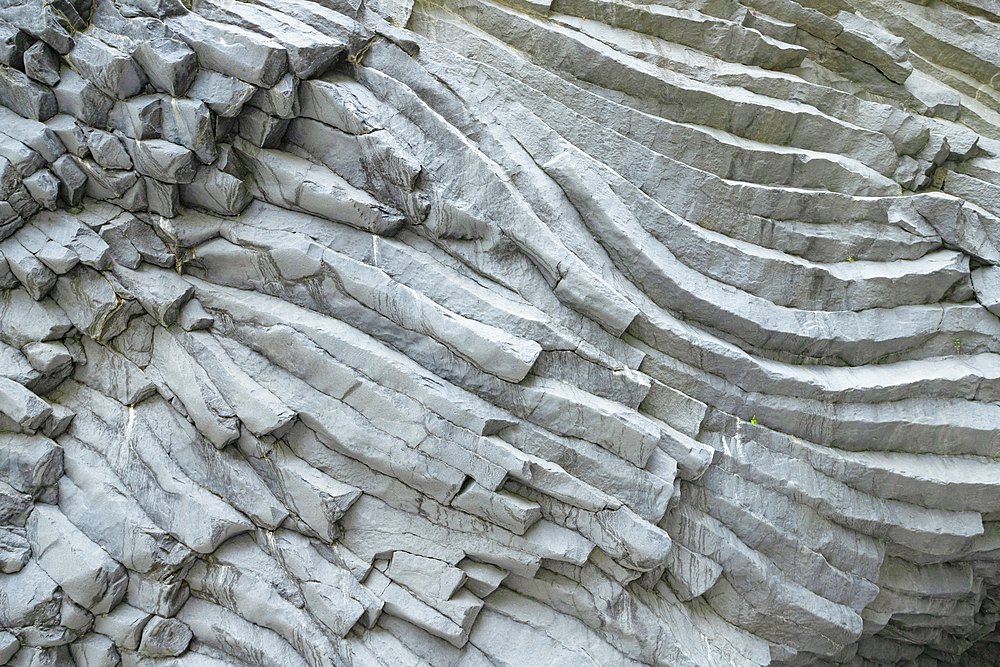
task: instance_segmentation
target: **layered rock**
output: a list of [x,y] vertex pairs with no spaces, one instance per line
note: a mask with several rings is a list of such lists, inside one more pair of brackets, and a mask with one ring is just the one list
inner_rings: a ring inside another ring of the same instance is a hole
[[446,0],[431,2],[336,0],[4,0],[0,15],[0,664],[101,666],[352,665],[974,666],[995,664],[1000,607],[1000,11],[986,0],[730,0],[636,4],[619,0]]

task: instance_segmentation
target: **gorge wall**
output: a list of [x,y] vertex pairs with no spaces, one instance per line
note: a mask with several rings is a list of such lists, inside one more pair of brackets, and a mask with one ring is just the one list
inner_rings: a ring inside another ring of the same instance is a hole
[[99,667],[521,667],[994,666],[1000,646],[1000,161],[1000,2],[992,0],[663,0],[650,5],[608,0],[180,0],[0,0],[0,665]]

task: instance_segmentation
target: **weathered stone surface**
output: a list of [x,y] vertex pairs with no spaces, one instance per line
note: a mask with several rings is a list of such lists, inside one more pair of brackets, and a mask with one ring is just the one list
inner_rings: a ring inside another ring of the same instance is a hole
[[1000,112],[997,8],[984,0],[704,0],[646,5],[602,0],[447,0],[438,4],[393,0],[0,0],[0,571],[0,663],[121,667],[602,665],[686,667],[993,665],[998,604],[1000,407]]
[[0,64],[0,103],[21,115],[35,120],[44,121],[57,113],[57,103],[52,91],[45,86],[38,83],[19,71]]
[[29,36],[5,20],[1,19],[3,21],[0,25],[0,63],[18,68],[19,63],[23,63],[23,54],[31,46]]
[[332,220],[341,221],[381,235],[393,235],[401,226],[404,220],[401,215],[364,192],[352,186],[335,173],[326,168],[289,154],[257,147],[245,141],[238,140],[233,146],[252,175],[264,198],[275,205],[315,214]]
[[145,625],[151,620],[152,615],[124,603],[119,605],[109,613],[99,616],[95,620],[94,630],[101,635],[110,638],[118,648],[134,650],[138,648]]
[[71,206],[79,205],[83,198],[86,190],[87,176],[70,155],[63,155],[52,164],[52,171],[60,179],[59,194],[62,201]]
[[218,154],[216,144],[213,138],[213,118],[205,104],[196,100],[176,98],[166,98],[161,102],[162,124],[162,137],[167,140],[184,146],[192,150],[203,164],[213,164]]
[[71,27],[66,17],[54,3],[44,2],[40,0],[32,0],[28,2],[5,2],[0,17],[21,30],[42,40],[61,54],[66,54],[72,49],[73,40],[70,34]]
[[59,81],[60,60],[57,54],[43,42],[38,41],[24,52],[24,63],[25,73],[31,78],[50,87],[56,85]]
[[87,138],[87,143],[90,153],[95,161],[101,166],[107,169],[121,169],[128,170],[132,169],[132,162],[121,141],[112,134],[101,130],[92,130]]
[[154,615],[144,626],[138,652],[144,655],[152,657],[167,657],[180,655],[186,650],[192,638],[192,633],[189,627],[177,619],[169,619]]
[[136,61],[142,68],[149,82],[156,88],[173,96],[183,96],[188,90],[196,77],[198,60],[196,55],[185,43],[175,39],[161,37],[141,42],[132,54]]
[[12,237],[0,242],[0,250],[6,258],[9,269],[24,286],[35,300],[39,300],[45,296],[54,285],[56,281],[56,275],[20,243],[16,237]]
[[4,631],[0,637],[0,660],[7,661],[11,659],[21,646],[17,638],[12,634],[10,632]]
[[121,601],[125,594],[127,583],[126,571],[122,565],[116,562],[98,545],[94,543],[66,518],[58,508],[37,504],[27,523],[28,538],[32,546],[32,551],[39,564],[73,601],[95,614],[107,613]]
[[66,56],[66,60],[83,78],[93,83],[103,92],[113,99],[121,100],[134,96],[143,90],[146,80],[142,71],[128,54],[87,35],[76,36],[73,50]]
[[76,327],[99,342],[118,336],[127,325],[128,320],[136,311],[136,302],[126,298],[128,293],[114,280],[85,266],[78,266],[57,280],[53,297]]
[[84,124],[102,129],[107,125],[108,114],[114,103],[113,99],[108,96],[90,81],[82,77],[75,71],[67,67],[62,67],[60,74],[60,81],[53,89],[58,105],[58,113],[67,114],[77,119]]
[[0,108],[0,123],[2,123],[2,132],[15,138],[39,153],[48,162],[54,162],[67,151],[65,147],[54,132],[44,124],[31,119],[21,117],[17,114],[5,108]]
[[288,57],[284,48],[276,41],[240,27],[218,23],[204,18],[194,12],[170,18],[166,22],[168,27],[196,53],[201,66],[236,78],[256,86],[267,87],[274,85],[287,69]]
[[[8,528],[0,532],[0,570],[4,574],[13,574],[21,571],[28,562],[31,556],[31,549],[30,544],[24,536]],[[25,507],[18,512],[23,516],[19,518],[9,516],[7,507],[4,508],[5,520],[15,524],[19,520],[23,523],[30,509],[30,496],[22,496],[28,499],[22,503]],[[4,504],[7,505],[7,499],[14,495],[4,492]]]
[[118,650],[110,639],[101,634],[91,633],[70,645],[70,650],[77,667],[113,667],[119,664],[120,659]]
[[141,267],[136,271],[121,266],[115,268],[116,275],[125,287],[153,317],[166,327],[172,324],[180,308],[191,296],[193,288],[181,279],[170,273],[153,269],[147,266]]
[[23,179],[23,185],[33,199],[43,208],[49,210],[55,210],[60,189],[60,181],[49,169],[42,169],[37,171],[33,174]]
[[188,183],[193,180],[197,167],[195,154],[187,148],[163,139],[134,140],[126,137],[125,144],[136,170],[141,174],[166,183]]
[[[193,5],[196,12],[208,19],[234,25],[272,38],[286,50],[289,70],[300,78],[311,78],[324,72],[330,67],[346,45],[331,36],[318,31],[294,17],[273,9],[266,5],[236,1],[220,3],[215,0],[197,0]],[[262,80],[260,84],[270,88],[276,81]],[[257,81],[245,79],[252,83]]]
[[238,115],[242,107],[251,97],[256,89],[251,85],[237,78],[228,76],[211,70],[206,69],[199,71],[189,92],[189,96],[195,99],[201,100],[214,112],[223,118],[230,118]]
[[162,97],[158,95],[144,95],[124,101],[116,102],[111,110],[108,120],[109,125],[123,134],[127,137],[138,140],[154,139],[160,137],[162,130]]
[[198,207],[222,215],[239,215],[253,200],[253,196],[243,180],[211,166],[201,166],[191,182],[180,186],[180,198],[185,205]]

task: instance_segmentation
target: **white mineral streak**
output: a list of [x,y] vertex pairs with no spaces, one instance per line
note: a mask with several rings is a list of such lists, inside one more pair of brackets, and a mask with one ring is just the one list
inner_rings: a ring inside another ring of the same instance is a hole
[[509,667],[794,667],[996,667],[1000,648],[1000,5],[996,0],[358,0],[0,0],[0,663],[24,667]]

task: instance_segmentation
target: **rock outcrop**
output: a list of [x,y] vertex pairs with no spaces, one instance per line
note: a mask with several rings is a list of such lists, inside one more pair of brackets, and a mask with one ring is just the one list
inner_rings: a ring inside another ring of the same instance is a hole
[[1000,8],[994,0],[662,0],[183,0],[0,0],[0,665],[96,667],[653,665],[671,667],[995,665],[1000,639]]

